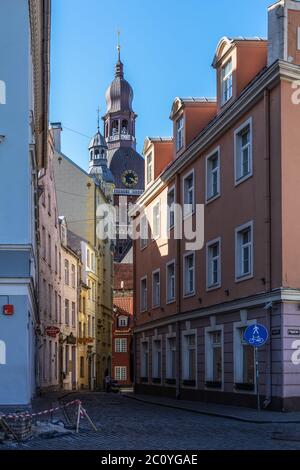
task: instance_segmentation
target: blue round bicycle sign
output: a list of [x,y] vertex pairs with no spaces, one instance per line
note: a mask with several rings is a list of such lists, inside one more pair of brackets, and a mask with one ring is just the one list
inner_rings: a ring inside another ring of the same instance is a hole
[[247,327],[244,333],[244,340],[250,345],[257,347],[263,346],[267,341],[268,339],[268,330],[262,325],[258,324],[254,324]]

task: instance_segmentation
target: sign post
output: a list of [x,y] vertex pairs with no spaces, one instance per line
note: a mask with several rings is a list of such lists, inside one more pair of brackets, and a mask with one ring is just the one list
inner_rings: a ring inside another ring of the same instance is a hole
[[256,380],[257,405],[258,412],[261,408],[260,406],[259,383],[259,371],[258,352],[258,348],[263,346],[267,342],[268,338],[268,330],[262,325],[258,324],[254,324],[247,327],[244,333],[244,340],[250,345],[254,347],[255,374]]

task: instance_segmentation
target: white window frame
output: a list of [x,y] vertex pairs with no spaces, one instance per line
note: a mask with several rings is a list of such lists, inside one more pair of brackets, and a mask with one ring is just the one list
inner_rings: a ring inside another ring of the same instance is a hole
[[[152,381],[153,383],[153,379],[160,379],[160,384],[162,383],[163,369],[162,370],[163,364],[163,350],[162,335],[159,335],[155,337],[152,337],[152,366],[151,375]],[[160,341],[160,377],[159,375],[155,376],[154,373],[154,356],[156,352],[154,345],[155,341]]]
[[[176,152],[179,152],[184,146],[184,133],[185,123],[184,116],[182,115],[176,120],[175,124],[176,140]],[[183,124],[179,127],[178,123],[182,123]],[[179,137],[180,135],[180,139]]]
[[[167,263],[166,264],[166,304],[170,304],[175,302],[176,298],[176,265],[175,258]],[[172,265],[174,265],[174,297],[171,298],[169,295],[169,280],[168,273],[169,275],[168,268]]]
[[[176,358],[177,351],[176,344],[176,333],[170,333],[166,335],[165,351],[166,357],[166,374],[165,378],[168,379],[175,379],[176,381],[176,371],[177,367]],[[172,368],[170,362],[170,358],[169,351],[171,351],[168,346],[169,344],[169,340],[171,339],[175,339],[175,377],[171,377],[171,375],[170,371]]]
[[[147,378],[149,382],[150,366],[150,356],[149,339],[141,338],[140,343],[140,377],[143,378]],[[143,372],[144,372],[143,368],[145,364],[146,365],[144,362],[143,355],[143,344],[147,344],[148,354],[148,363],[147,365],[148,373],[147,377]]]
[[197,361],[198,353],[197,335],[197,331],[196,329],[192,329],[190,330],[186,330],[182,332],[182,381],[189,380],[190,380],[186,375],[186,361],[184,345],[185,345],[185,337],[188,336],[195,335],[195,386],[189,386],[182,384],[182,387],[195,388],[197,388],[198,380],[198,359]]
[[[222,281],[222,248],[221,237],[219,237],[215,239],[208,242],[207,241],[206,248],[206,290],[209,291],[217,289],[221,287]],[[219,248],[218,263],[218,282],[216,283],[211,283],[210,280],[211,267],[210,266],[211,261],[210,256],[210,248],[218,243]]]
[[[141,313],[143,313],[147,311],[148,307],[148,289],[147,276],[148,275],[144,276],[140,279],[140,309]],[[142,285],[143,281],[146,281],[146,290],[145,288],[146,295],[145,293],[146,299],[146,304],[144,309],[143,305],[143,301],[142,303],[143,298]]]
[[115,338],[115,352],[118,353],[127,353],[128,349],[127,338]]
[[[128,325],[128,317],[124,315],[122,315],[118,317],[118,325],[116,326],[121,327],[127,327]],[[125,325],[123,325],[121,324],[123,320],[127,320],[125,321]]]
[[213,348],[211,335],[215,332],[221,332],[221,346],[222,376],[221,380],[222,384],[221,388],[217,388],[213,390],[220,391],[224,391],[224,325],[216,325],[205,328],[205,382],[213,382],[213,357],[212,350]]
[[[148,153],[146,157],[146,186],[150,185],[154,178],[154,169],[153,165],[154,161],[153,155],[153,151],[152,151]],[[150,180],[148,180],[148,171],[150,165],[150,169],[151,175]],[[151,165],[148,164],[148,160],[150,156],[151,158]]]
[[[221,93],[222,97],[221,102],[222,100],[222,106],[229,102],[232,99],[233,95],[233,58],[231,57],[222,65],[221,70]],[[231,76],[231,92],[230,94],[226,99],[225,94],[225,90],[227,89],[225,85]],[[226,66],[230,63],[231,63],[231,72],[225,75],[225,70]]]
[[[153,240],[158,240],[156,239],[160,238],[161,232],[161,207],[160,200],[158,200],[152,207],[152,236]],[[157,233],[155,230],[155,217],[154,212],[157,207],[158,207],[158,216],[157,223],[158,221]]]
[[[183,297],[186,298],[190,297],[195,295],[196,291],[195,286],[195,274],[196,268],[195,270],[196,259],[195,252],[193,251],[189,251],[183,255]],[[191,255],[193,255],[194,262],[193,277],[193,287],[194,287],[193,291],[189,292],[186,292],[186,258],[187,258]]]
[[[177,186],[173,185],[168,189],[167,196],[167,212],[168,210],[167,217],[167,225],[169,231],[175,227],[176,215],[175,207],[176,203],[176,187]],[[174,198],[173,209],[171,212],[170,207],[172,206],[169,206],[169,194],[173,192],[174,194]],[[170,217],[171,213],[175,214],[174,215],[174,222],[171,226]]]
[[[254,274],[254,225],[252,220],[240,226],[235,229],[235,282],[241,282],[253,278]],[[250,262],[250,272],[245,274],[241,273],[240,267],[242,262],[239,241],[239,234],[248,228],[252,229],[251,230],[251,242],[249,243],[251,251],[250,254],[251,257]]]
[[[184,218],[191,216],[195,211],[195,173],[194,169],[193,169],[188,172],[182,177],[182,194],[183,208],[183,212]],[[193,179],[192,192],[193,198],[192,205],[191,209],[187,209],[185,202],[186,191],[185,184],[186,180],[192,175]]]
[[[148,245],[149,233],[149,226],[147,216],[146,214],[142,214],[140,218],[140,249],[141,251],[145,249]],[[147,234],[147,238],[143,238],[145,234],[146,236]],[[143,225],[145,220],[146,224],[147,225]]]
[[[242,382],[240,380],[241,376],[241,371],[243,371],[241,351],[240,334],[239,330],[255,324],[258,322],[254,319],[255,320],[249,320],[237,322],[233,322],[233,362],[234,376],[233,378],[234,384]],[[254,390],[242,390],[238,389],[238,390],[234,388],[235,393],[248,394],[257,394],[257,387],[256,374],[254,370]],[[254,347],[253,349],[253,355],[254,353]]]
[[[152,308],[159,308],[161,303],[161,281],[160,268],[156,269],[157,270],[152,271]],[[157,275],[157,273],[159,277],[158,290],[158,299],[155,299],[154,296],[155,291],[154,290],[154,276]],[[158,300],[158,302],[155,302],[155,300]]]
[[[253,120],[251,116],[247,121],[246,121],[234,131],[234,170],[235,186],[237,186],[243,182],[247,180],[253,176]],[[240,145],[241,135],[246,128],[249,128],[250,137],[247,145],[249,149],[249,173],[242,175],[242,173],[238,173],[239,169],[241,165],[242,157],[242,148]]]
[[[115,366],[115,380],[122,382],[127,380],[127,366]],[[124,372],[125,370],[125,374],[123,376],[122,371]]]
[[[220,154],[221,154],[220,150],[220,146],[217,147],[217,148],[208,155],[207,154],[206,161],[206,204],[207,204],[213,201],[219,197],[220,197],[221,193],[220,186],[220,177],[221,163]],[[212,194],[212,176],[213,172],[217,172],[217,190],[216,194]],[[214,156],[217,156],[217,159],[218,163],[217,168],[213,170],[209,168],[210,162]]]

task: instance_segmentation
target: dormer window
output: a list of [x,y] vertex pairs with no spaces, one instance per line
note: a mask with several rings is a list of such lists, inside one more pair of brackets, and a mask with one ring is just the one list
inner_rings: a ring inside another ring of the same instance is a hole
[[118,326],[121,327],[127,327],[128,325],[128,318],[125,316],[122,316],[118,317]]
[[222,89],[222,103],[223,105],[227,102],[232,98],[233,89],[233,85],[232,64],[232,59],[230,59],[222,68],[221,75],[222,85],[221,83]]
[[185,118],[181,117],[176,121],[176,151],[178,152],[183,146],[183,141],[184,123],[184,119]]

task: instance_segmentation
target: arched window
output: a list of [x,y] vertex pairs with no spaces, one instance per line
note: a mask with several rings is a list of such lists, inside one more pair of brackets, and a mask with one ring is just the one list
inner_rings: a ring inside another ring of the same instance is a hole
[[93,158],[93,153],[94,152],[90,151],[90,160],[94,159]]
[[128,122],[127,120],[123,120],[122,123],[121,134],[125,134],[124,135],[128,134]]
[[99,150],[95,150],[95,159],[99,159]]
[[117,120],[114,120],[112,123],[112,135],[117,135],[119,132],[119,124]]

